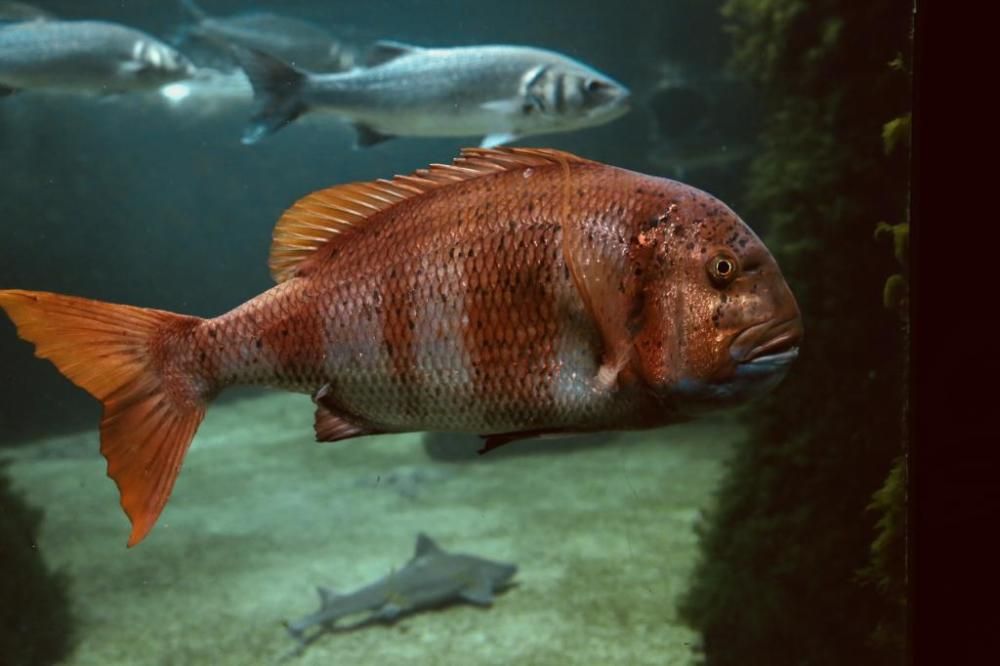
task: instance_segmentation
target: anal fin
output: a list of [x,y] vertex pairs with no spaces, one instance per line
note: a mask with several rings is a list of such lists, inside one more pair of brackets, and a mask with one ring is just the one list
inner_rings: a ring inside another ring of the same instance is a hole
[[568,435],[573,433],[557,429],[539,429],[533,430],[519,431],[486,435],[481,435],[484,441],[483,446],[477,451],[481,455],[490,451],[513,441],[528,439],[554,437]]
[[326,407],[319,405],[316,410],[315,417],[315,426],[316,440],[322,442],[331,442],[366,435],[371,433],[364,428],[349,422],[342,417],[332,412]]

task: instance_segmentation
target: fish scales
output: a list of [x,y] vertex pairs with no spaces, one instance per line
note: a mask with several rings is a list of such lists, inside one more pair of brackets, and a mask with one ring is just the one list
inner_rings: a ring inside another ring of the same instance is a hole
[[796,301],[767,248],[737,215],[714,197],[682,183],[628,171],[549,149],[466,149],[453,165],[436,165],[396,179],[336,186],[304,197],[285,212],[275,229],[269,264],[278,285],[220,317],[206,319],[43,292],[0,290],[0,304],[41,357],[49,359],[69,378],[103,402],[102,449],[132,525],[129,546],[143,540],[167,502],[183,458],[210,400],[227,385],[257,384],[313,394],[317,440],[332,441],[376,433],[427,430],[467,431],[485,436],[485,450],[523,437],[613,429],[640,429],[673,423],[712,409],[741,403],[775,386],[796,356],[803,329]]
[[[260,384],[310,392],[329,382],[329,398],[346,412],[378,430],[400,430],[419,422],[424,428],[492,432],[594,421],[603,415],[595,407],[600,398],[589,386],[600,362],[601,340],[562,257],[561,216],[567,213],[562,196],[573,196],[572,214],[586,224],[613,229],[628,222],[630,212],[622,206],[610,210],[606,195],[617,188],[621,174],[583,164],[573,165],[573,191],[564,193],[559,182],[568,176],[557,163],[525,172],[504,172],[425,193],[370,219],[343,251],[324,260],[320,268],[303,279],[283,284],[214,323],[193,344],[206,355],[206,381],[220,368],[218,384]],[[657,200],[629,204],[650,209]]]

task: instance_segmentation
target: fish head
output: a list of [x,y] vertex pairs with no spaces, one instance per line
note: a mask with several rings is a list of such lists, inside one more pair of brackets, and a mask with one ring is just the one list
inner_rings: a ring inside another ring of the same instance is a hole
[[131,78],[144,84],[153,83],[168,83],[179,80],[193,77],[197,71],[195,65],[185,56],[175,49],[161,42],[150,40],[138,40],[133,45],[131,59],[124,68]]
[[564,129],[573,129],[605,123],[627,113],[630,107],[631,94],[627,87],[590,67],[567,58],[531,68],[523,77],[521,91],[523,101],[523,112],[528,116],[534,115],[539,124]]
[[636,236],[637,259],[645,265],[647,277],[643,290],[643,319],[635,344],[645,382],[666,401],[688,413],[738,404],[768,391],[780,382],[797,355],[803,332],[800,309],[773,256],[749,226],[721,201],[694,188],[672,181],[664,181],[666,190],[655,215],[644,222]]
[[482,572],[491,583],[494,590],[500,590],[505,588],[511,584],[512,578],[516,575],[518,568],[516,565],[497,561],[483,561],[479,564],[482,568]]

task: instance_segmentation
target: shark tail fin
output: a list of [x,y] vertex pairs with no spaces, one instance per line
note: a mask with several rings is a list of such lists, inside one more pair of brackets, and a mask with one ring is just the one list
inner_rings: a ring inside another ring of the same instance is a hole
[[239,62],[251,84],[258,109],[243,134],[242,139],[243,144],[253,144],[274,133],[297,118],[309,109],[303,98],[303,93],[308,83],[309,78],[308,74],[262,51],[233,46],[231,50]]

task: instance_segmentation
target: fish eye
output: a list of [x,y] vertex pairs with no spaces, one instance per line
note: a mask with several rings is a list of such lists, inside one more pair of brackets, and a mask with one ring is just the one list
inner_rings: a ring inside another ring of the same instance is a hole
[[735,278],[738,272],[739,268],[736,258],[727,253],[720,253],[711,258],[707,265],[707,269],[712,282],[719,287],[727,285]]
[[603,82],[595,79],[591,79],[586,82],[585,87],[586,91],[592,93],[597,91],[604,87]]

